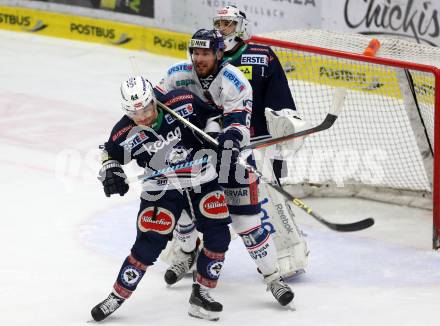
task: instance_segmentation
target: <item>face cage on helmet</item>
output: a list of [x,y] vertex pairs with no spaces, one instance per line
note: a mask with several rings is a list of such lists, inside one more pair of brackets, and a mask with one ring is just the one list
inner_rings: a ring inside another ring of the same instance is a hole
[[237,24],[234,31],[227,35],[224,35],[224,37],[228,37],[232,36],[241,37],[242,35],[242,29],[243,19],[242,17],[232,16],[218,16],[213,18],[213,25],[216,30],[220,31],[220,21],[230,21],[232,25],[232,22],[236,22]]

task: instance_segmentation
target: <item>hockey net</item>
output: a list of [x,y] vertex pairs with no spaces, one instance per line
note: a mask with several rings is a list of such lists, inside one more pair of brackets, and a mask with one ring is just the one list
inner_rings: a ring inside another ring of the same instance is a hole
[[315,125],[322,121],[330,107],[335,88],[344,87],[348,91],[343,110],[334,126],[328,130],[306,138],[301,148],[288,159],[289,175],[283,182],[296,197],[315,196],[356,196],[433,210],[433,248],[440,249],[439,174],[439,159],[434,160],[434,154],[440,143],[438,139],[440,130],[439,115],[434,112],[440,109],[440,96],[439,92],[440,72],[440,49],[403,40],[377,37],[381,45],[375,57],[362,55],[372,38],[362,35],[331,32],[319,30],[294,30],[271,33],[253,37],[252,42],[269,45],[274,50],[283,66],[300,116]]

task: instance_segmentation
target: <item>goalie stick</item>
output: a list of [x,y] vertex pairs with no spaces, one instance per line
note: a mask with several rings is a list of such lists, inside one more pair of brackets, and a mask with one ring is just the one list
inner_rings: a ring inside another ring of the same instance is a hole
[[257,149],[266,147],[277,144],[281,142],[307,135],[328,129],[333,125],[337,118],[337,114],[333,114],[329,112],[325,118],[322,123],[317,126],[301,131],[288,135],[276,138],[265,139],[251,143],[251,144],[244,147],[243,146],[243,150],[248,149]]
[[[346,89],[338,88],[335,92],[330,110],[323,121],[317,126],[288,135],[282,137],[265,139],[255,142],[242,148],[242,150],[263,148],[280,143],[287,140],[308,135],[328,129],[332,126],[338,117],[338,115],[342,109],[346,94]],[[218,144],[215,139],[193,124],[179,115],[161,102],[157,101],[159,107],[160,107],[169,113],[178,120],[191,128],[201,136],[208,140],[212,145],[217,146]]]
[[[253,167],[244,162],[239,162],[246,168],[257,175],[265,182],[288,199],[296,206],[300,208],[320,223],[335,231],[344,232],[360,231],[374,225],[374,219],[368,218],[352,223],[339,223],[331,222],[327,220],[313,210],[301,200],[293,196],[281,187],[274,184],[262,175],[262,173]],[[339,112],[342,108],[346,90],[338,90],[335,94],[336,99],[333,100],[331,109],[327,116],[321,124],[313,128],[279,138],[262,141],[266,143],[270,143],[270,145],[260,146],[255,148],[265,147],[296,137],[302,136],[327,129],[331,127],[336,119]],[[161,102],[157,102],[159,106],[185,125],[191,128],[206,140],[215,146],[218,146],[218,141],[162,103]],[[142,180],[145,178],[144,174],[137,177],[138,180]]]

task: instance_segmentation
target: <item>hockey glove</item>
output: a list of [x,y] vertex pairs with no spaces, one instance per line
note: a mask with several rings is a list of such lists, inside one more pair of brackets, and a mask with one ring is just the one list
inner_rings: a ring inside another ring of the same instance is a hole
[[220,134],[218,137],[218,143],[219,143],[217,151],[217,169],[219,172],[221,164],[225,164],[228,166],[233,166],[237,163],[240,152],[240,145],[239,140],[243,138],[241,134],[238,130],[230,129],[225,132]]
[[108,197],[113,194],[118,194],[122,196],[128,191],[129,185],[125,181],[127,177],[126,176],[121,166],[117,161],[113,160],[109,160],[104,162],[102,167],[99,172],[99,175],[98,179],[102,182],[104,189],[105,195]]

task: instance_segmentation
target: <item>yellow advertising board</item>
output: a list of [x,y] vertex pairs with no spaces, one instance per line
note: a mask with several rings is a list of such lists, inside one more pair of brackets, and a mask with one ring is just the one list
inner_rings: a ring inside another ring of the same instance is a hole
[[[92,42],[110,45],[136,50],[144,50],[153,53],[181,58],[187,58],[187,46],[191,35],[158,29],[94,18],[70,15],[25,8],[0,6],[0,29],[24,32],[76,40]],[[286,72],[288,78],[332,86],[348,88],[372,93],[383,96],[402,98],[395,70],[378,65],[374,66],[347,60],[340,60],[290,51],[281,50],[276,52]],[[429,104],[433,104],[434,98],[434,77],[415,73],[413,79],[415,88],[419,101]],[[252,66],[241,67],[247,77],[252,76]]]
[[0,28],[8,30],[32,33],[37,33],[41,35],[112,45],[129,49],[144,50],[154,53],[182,58],[187,58],[187,44],[191,35],[186,34],[166,31],[159,29],[127,24],[99,19],[48,12],[26,8],[10,7],[4,7],[0,6]]
[[[402,95],[399,84],[396,69],[392,67],[364,63],[351,60],[339,59],[333,57],[317,56],[304,53],[283,50],[279,50],[275,52],[279,58],[288,78],[294,80],[302,80],[306,82],[314,83],[336,87],[343,87],[354,90],[371,93],[376,95],[392,97],[398,99],[402,99]],[[434,77],[433,75],[412,71],[412,75],[414,86],[418,101],[427,104],[433,105],[434,101]]]

